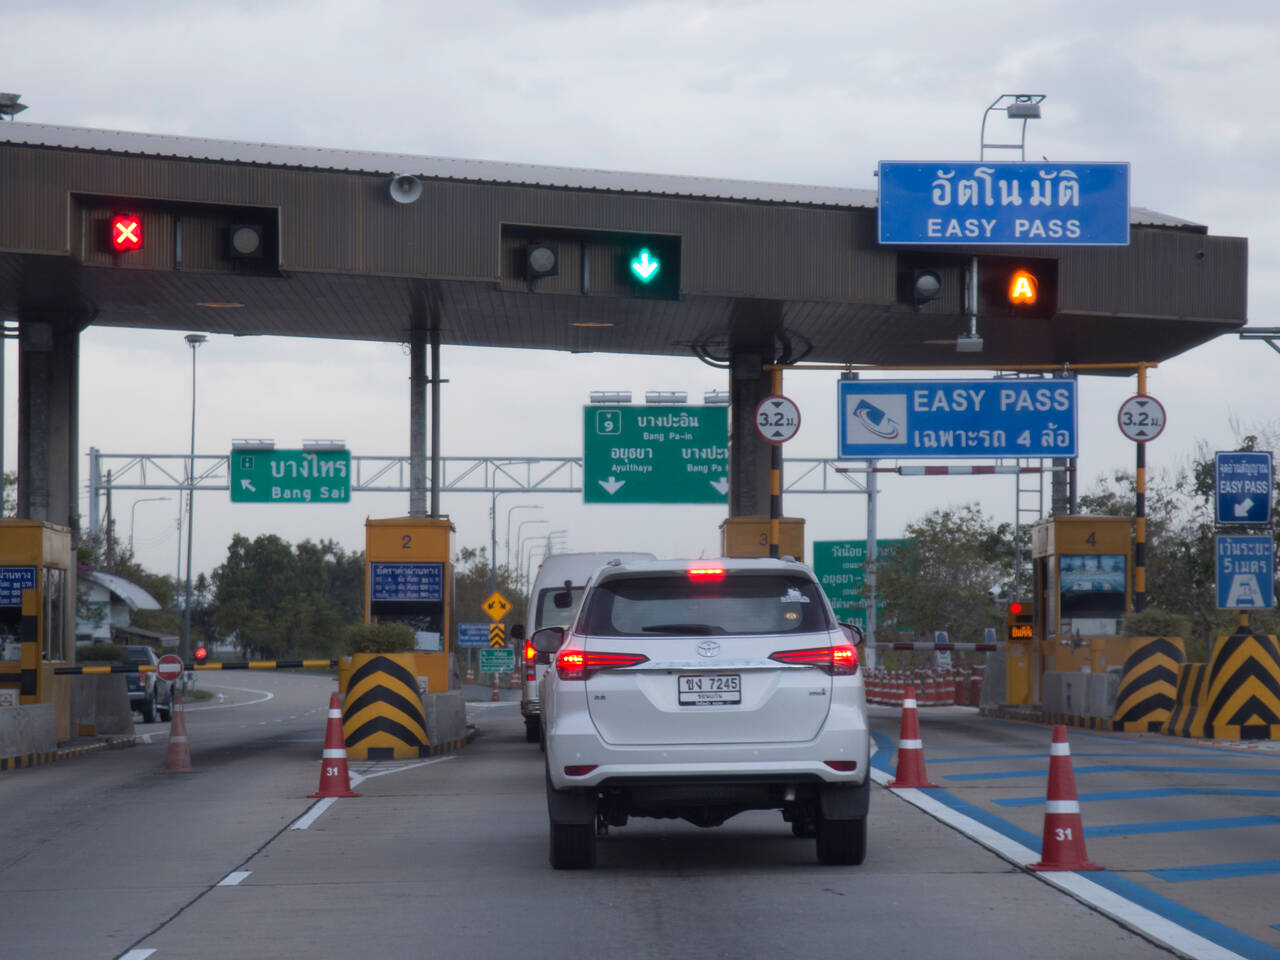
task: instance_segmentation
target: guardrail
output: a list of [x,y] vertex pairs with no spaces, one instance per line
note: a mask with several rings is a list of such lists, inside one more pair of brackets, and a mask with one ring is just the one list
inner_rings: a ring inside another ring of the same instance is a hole
[[[319,668],[334,668],[338,666],[338,658],[327,659],[271,660],[214,662],[186,665],[183,670],[207,671],[214,670],[261,670]],[[120,673],[150,673],[156,671],[156,666],[149,664],[130,664],[118,663],[109,665],[85,666],[67,666],[54,668],[54,673],[60,675],[86,675]]]

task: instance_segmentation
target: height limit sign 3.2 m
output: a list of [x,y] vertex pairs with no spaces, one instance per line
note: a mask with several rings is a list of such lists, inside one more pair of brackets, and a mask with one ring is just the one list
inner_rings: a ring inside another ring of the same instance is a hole
[[768,442],[778,444],[785,442],[795,436],[800,426],[800,413],[795,402],[784,396],[775,395],[767,397],[758,404],[755,413],[755,425],[760,436]]

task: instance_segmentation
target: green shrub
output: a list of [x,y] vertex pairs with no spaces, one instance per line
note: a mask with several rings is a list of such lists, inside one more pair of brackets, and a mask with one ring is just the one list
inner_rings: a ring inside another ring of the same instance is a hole
[[1123,623],[1122,633],[1127,636],[1148,636],[1189,638],[1191,630],[1189,619],[1185,616],[1155,607],[1148,607],[1142,611],[1128,614]]
[[413,629],[406,623],[388,623],[366,624],[354,624],[348,629],[346,640],[346,649],[348,654],[363,653],[398,653],[409,652],[415,649],[415,637]]
[[78,664],[92,661],[103,661],[126,662],[126,651],[123,646],[99,641],[89,644],[78,644],[76,650],[76,658]]

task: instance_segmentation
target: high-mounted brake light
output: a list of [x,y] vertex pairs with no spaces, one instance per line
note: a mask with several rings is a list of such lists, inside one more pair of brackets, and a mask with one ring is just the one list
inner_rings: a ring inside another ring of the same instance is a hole
[[593,674],[602,670],[635,666],[645,662],[650,658],[641,654],[602,652],[571,649],[562,651],[557,655],[555,663],[558,675],[561,679],[570,681],[585,680]]
[[700,581],[719,581],[724,579],[726,570],[722,567],[708,567],[692,567],[687,570],[687,574],[691,580]]
[[774,652],[769,658],[779,662],[792,665],[810,665],[818,667],[830,675],[836,676],[851,675],[857,671],[858,661],[856,648],[851,645],[838,645]]

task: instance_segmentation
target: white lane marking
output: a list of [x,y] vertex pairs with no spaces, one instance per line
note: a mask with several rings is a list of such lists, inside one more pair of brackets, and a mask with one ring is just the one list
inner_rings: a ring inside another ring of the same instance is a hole
[[238,885],[251,874],[251,871],[233,871],[221,880],[216,886],[234,886]]
[[[1210,960],[1245,960],[1240,955],[1197,935],[1178,924],[1140,906],[1074,872],[1055,871],[1029,873],[1034,877],[1055,887],[1122,924],[1166,945],[1184,955]],[[938,820],[973,839],[1003,858],[1023,868],[1040,860],[1040,854],[913,788],[903,788],[890,791]],[[889,773],[874,769],[870,772],[877,783],[886,786],[894,777]]]
[[[368,773],[359,773],[349,770],[352,786],[362,781],[376,777],[400,772],[453,759],[455,755],[448,755],[423,761],[409,762],[402,766],[397,766],[386,769],[378,769]],[[379,761],[379,763],[386,763],[386,761]]]
[[135,948],[120,956],[119,960],[144,960],[156,952],[155,948]]
[[327,797],[319,800],[309,811],[296,821],[290,825],[289,829],[294,830],[303,830],[307,829],[334,803],[337,798],[333,797]]
[[209,689],[217,689],[232,690],[259,695],[258,699],[235,703],[208,704],[199,706],[189,706],[184,704],[184,711],[191,712],[205,710],[239,707],[260,703],[274,698],[275,694],[271,692],[255,689],[220,685],[216,686],[210,685]]

